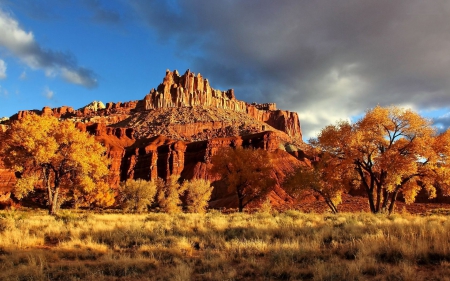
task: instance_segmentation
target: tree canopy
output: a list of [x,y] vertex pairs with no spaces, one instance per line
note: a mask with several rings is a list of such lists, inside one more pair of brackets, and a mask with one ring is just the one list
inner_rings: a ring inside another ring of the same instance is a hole
[[[295,198],[299,196],[303,190],[311,190],[319,194],[324,200],[330,209],[332,213],[338,213],[338,206],[342,201],[341,196],[344,191],[348,191],[352,187],[351,171],[345,170],[343,166],[340,165],[339,159],[326,153],[323,153],[312,162],[311,166],[304,166],[300,167],[287,177],[283,185],[286,192]],[[314,152],[310,151],[309,154],[313,155]]]
[[317,139],[311,140],[311,144],[321,151],[335,158],[344,171],[352,172],[353,179],[358,181],[358,185],[365,189],[368,196],[370,208],[373,213],[384,211],[393,212],[397,197],[401,192],[407,204],[414,202],[419,191],[424,187],[431,198],[436,196],[436,188],[440,187],[445,194],[449,194],[450,178],[446,175],[450,173],[448,158],[450,154],[450,131],[438,135],[429,121],[411,110],[394,107],[382,107],[378,106],[368,112],[357,123],[342,122],[325,127],[320,133]]
[[228,187],[228,192],[235,192],[238,199],[238,208],[241,213],[243,208],[251,202],[259,198],[268,193],[275,183],[274,179],[269,176],[273,168],[269,154],[267,151],[260,149],[246,149],[238,147],[236,148],[224,148],[212,157],[212,167],[211,171],[213,174],[220,175]]
[[20,199],[40,185],[47,189],[49,211],[52,215],[57,211],[60,201],[58,197],[63,191],[70,191],[78,196],[88,195],[89,203],[95,203],[111,205],[113,201],[113,195],[104,183],[109,171],[108,167],[109,161],[105,154],[105,148],[91,136],[77,129],[72,121],[59,121],[55,117],[40,116],[31,114],[11,124],[11,128],[7,131],[1,149],[5,165],[19,174],[14,193],[16,197]]

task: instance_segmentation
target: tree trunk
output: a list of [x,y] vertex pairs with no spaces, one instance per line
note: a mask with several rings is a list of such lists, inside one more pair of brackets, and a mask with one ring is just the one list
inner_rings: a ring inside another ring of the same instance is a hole
[[49,207],[53,205],[53,193],[50,186],[51,185],[47,185],[48,199],[48,205]]
[[388,203],[389,195],[387,190],[385,188],[383,191],[383,198],[382,211],[385,212],[386,212]]
[[373,191],[371,190],[372,191],[368,191],[368,197],[370,209],[372,213],[376,213],[376,211],[374,201]]
[[55,188],[55,190],[53,194],[52,204],[49,207],[49,214],[51,215],[55,215],[57,212],[58,207],[58,203],[59,187],[57,188]]
[[376,212],[378,213],[380,211],[381,201],[381,193],[382,189],[381,184],[377,183],[377,195],[376,202],[377,200],[376,205]]
[[371,181],[371,187],[369,187],[361,167],[358,166],[356,169],[358,172],[360,176],[361,180],[368,195],[368,197],[370,209],[372,213],[376,213],[373,194],[373,184]]
[[239,212],[243,212],[243,207],[244,209],[243,203],[243,199],[241,198],[238,199],[238,204]]
[[389,209],[389,215],[391,215],[394,211],[395,202],[399,191],[399,188],[396,188],[392,195],[390,204]]
[[243,200],[244,202],[244,197],[242,193],[241,193],[239,188],[238,187],[236,191],[238,199],[238,204],[239,212],[243,212],[244,205]]
[[338,209],[337,208],[331,200],[327,199],[325,199],[325,200],[327,204],[331,210],[333,214],[337,214],[338,213]]
[[58,209],[58,199],[59,191],[60,181],[58,177],[58,174],[55,173],[55,181],[54,179],[55,189],[53,193],[52,204],[53,205],[50,205],[49,213],[50,215],[54,215],[57,213]]
[[52,204],[53,195],[52,192],[50,185],[50,173],[48,169],[44,167],[43,168],[43,173],[45,186],[47,187],[48,197],[48,206],[51,206]]
[[337,208],[330,198],[327,196],[321,191],[317,189],[313,188],[310,188],[320,194],[325,201],[327,205],[328,205],[331,210],[333,214],[337,214],[338,213],[338,209]]

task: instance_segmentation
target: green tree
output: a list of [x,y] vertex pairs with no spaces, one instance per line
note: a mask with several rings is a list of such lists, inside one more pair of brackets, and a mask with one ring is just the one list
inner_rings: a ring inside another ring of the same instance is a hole
[[208,205],[208,201],[210,200],[213,188],[210,182],[206,180],[202,179],[194,179],[190,181],[183,181],[183,188],[187,193],[186,197],[186,201],[188,212],[195,213],[205,213]]
[[123,209],[127,211],[136,212],[140,212],[144,211],[154,202],[157,189],[157,183],[154,181],[148,181],[141,179],[133,180],[135,179],[130,179],[125,182],[121,182],[119,190],[120,194],[120,199]]
[[406,203],[414,202],[416,196],[423,187],[428,191],[430,198],[436,196],[436,187],[442,188],[445,195],[449,193],[449,179],[446,175],[450,172],[448,158],[450,154],[450,133],[448,132],[438,135],[429,121],[411,110],[407,110],[394,107],[378,107],[368,111],[357,123],[340,122],[335,125],[328,126],[321,131],[317,139],[311,140],[311,144],[323,152],[335,157],[344,171],[353,172],[352,176],[366,191],[371,211],[375,213],[383,211],[393,212],[398,193],[402,193]]
[[212,157],[212,167],[211,172],[216,175],[220,176],[227,186],[229,192],[235,192],[238,200],[239,213],[251,202],[264,196],[269,192],[275,183],[275,181],[270,175],[273,169],[270,156],[267,151],[260,149],[246,149],[238,147],[236,148],[226,148],[219,150],[217,154]]
[[38,186],[42,186],[47,189],[49,213],[55,214],[61,201],[59,197],[60,193],[64,194],[68,191],[76,189],[81,194],[89,194],[103,191],[97,188],[97,183],[104,181],[109,172],[108,167],[109,161],[105,154],[105,148],[91,136],[76,129],[74,123],[70,121],[59,121],[55,118],[31,114],[18,121],[12,123],[10,128],[5,135],[5,140],[1,148],[1,152],[5,166],[15,171],[20,175],[15,186],[14,195],[20,199]]

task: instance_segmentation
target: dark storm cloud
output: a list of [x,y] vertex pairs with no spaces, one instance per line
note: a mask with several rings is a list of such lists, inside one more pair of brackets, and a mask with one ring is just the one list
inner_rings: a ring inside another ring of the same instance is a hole
[[175,40],[180,54],[192,63],[191,71],[201,72],[217,87],[234,87],[239,98],[249,101],[276,101],[279,107],[299,111],[303,129],[308,135],[337,119],[359,114],[376,105],[388,105],[393,104],[411,106],[417,109],[446,107],[450,104],[450,20],[450,1],[435,1],[407,0],[395,1],[386,0],[310,1],[273,1],[269,0],[227,1],[205,1],[201,0],[173,1],[140,1],[133,4],[135,9],[162,40]]

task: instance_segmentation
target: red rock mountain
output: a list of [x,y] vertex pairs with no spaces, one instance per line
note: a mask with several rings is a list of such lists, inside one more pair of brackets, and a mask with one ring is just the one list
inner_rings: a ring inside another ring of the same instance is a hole
[[[236,99],[233,90],[222,91],[211,88],[209,81],[198,74],[196,75],[188,70],[182,76],[176,71],[167,71],[162,83],[155,89],[151,90],[142,100],[115,103],[109,102],[105,106],[99,101],[77,110],[70,107],[51,108],[45,107],[41,110],[33,110],[21,111],[11,117],[6,123],[23,118],[26,114],[51,115],[61,118],[73,120],[79,129],[91,133],[108,148],[108,155],[112,160],[110,182],[112,186],[117,186],[119,182],[131,178],[140,178],[151,180],[160,177],[165,179],[172,175],[179,175],[182,179],[203,178],[214,180],[208,173],[211,157],[221,148],[231,146],[257,147],[273,152],[277,165],[271,176],[277,179],[278,183],[271,195],[272,201],[279,204],[290,201],[289,196],[281,189],[279,183],[287,173],[308,161],[300,150],[303,146],[301,129],[297,113],[276,109],[275,103],[263,104],[247,103]],[[235,205],[234,196],[223,189],[215,188],[211,206],[218,207]],[[8,191],[14,182],[14,174],[0,167],[0,194]]]

